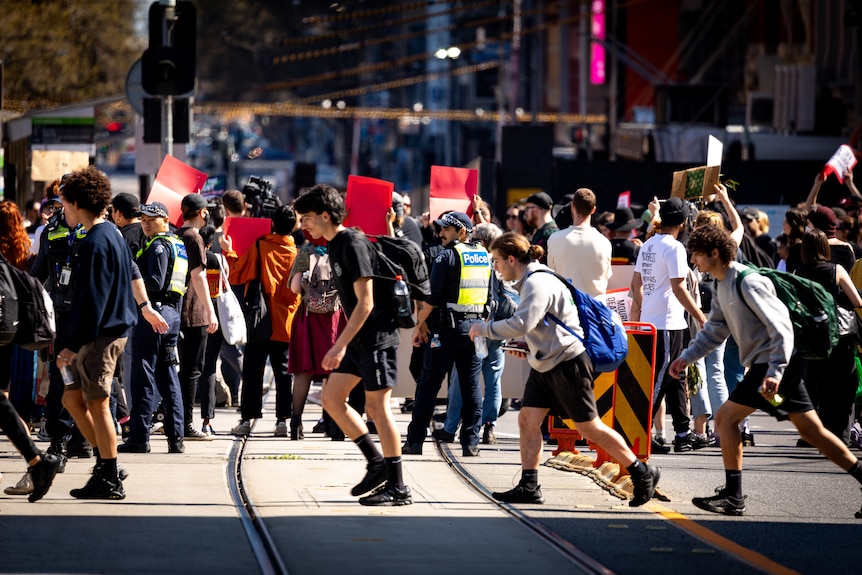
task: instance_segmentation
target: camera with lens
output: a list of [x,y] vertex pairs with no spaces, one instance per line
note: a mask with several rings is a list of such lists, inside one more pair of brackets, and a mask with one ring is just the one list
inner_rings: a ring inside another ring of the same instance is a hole
[[250,212],[252,217],[258,217],[271,218],[275,212],[282,204],[281,200],[277,196],[274,187],[272,183],[258,176],[250,176],[248,181],[241,190],[244,196],[245,202],[251,206]]

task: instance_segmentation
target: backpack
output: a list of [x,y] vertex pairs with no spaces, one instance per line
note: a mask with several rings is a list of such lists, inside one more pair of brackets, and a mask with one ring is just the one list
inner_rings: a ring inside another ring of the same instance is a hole
[[573,335],[583,343],[592,362],[594,371],[601,372],[614,372],[624,361],[628,352],[628,336],[619,315],[601,302],[576,288],[564,278],[551,270],[535,270],[530,275],[537,272],[549,273],[559,279],[570,290],[577,309],[580,323],[584,333],[583,339],[553,314],[548,313],[547,317]]
[[490,292],[489,302],[491,307],[489,317],[489,321],[503,320],[513,316],[518,306],[517,300],[519,295],[492,271],[489,288]]
[[0,256],[0,266],[8,271],[14,290],[10,290],[7,294],[15,294],[17,301],[17,330],[12,342],[27,350],[35,351],[43,349],[52,343],[55,337],[56,329],[53,300],[38,279],[21,270],[17,269]]
[[751,309],[742,295],[741,282],[749,273],[757,273],[767,278],[772,282],[778,298],[787,306],[793,327],[795,348],[801,358],[810,360],[827,359],[838,342],[838,331],[836,313],[836,306],[833,296],[819,283],[788,273],[768,268],[760,268],[746,263],[749,267],[738,274],[736,284],[737,289],[743,302]]
[[302,299],[306,306],[306,312],[322,314],[332,313],[340,309],[340,301],[335,284],[328,253],[321,255],[312,252],[309,256],[310,268],[309,272],[303,274],[302,279],[303,292]]
[[18,301],[14,283],[12,277],[11,267],[4,259],[0,261],[0,346],[4,346],[10,344],[14,339],[17,332],[18,324]]
[[[416,325],[415,315],[401,319],[397,313],[398,302],[394,293],[395,277],[400,275],[409,286],[411,299],[425,301],[430,295],[430,285],[428,268],[421,250],[415,243],[406,238],[381,235],[367,235],[375,247],[377,257],[374,266],[374,280],[381,280],[379,292],[375,287],[375,307],[390,317],[397,318],[399,327],[410,328]],[[377,294],[383,294],[379,299]]]

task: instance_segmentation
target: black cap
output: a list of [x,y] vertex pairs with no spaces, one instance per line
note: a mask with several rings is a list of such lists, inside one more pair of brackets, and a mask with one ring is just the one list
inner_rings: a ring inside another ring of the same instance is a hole
[[208,207],[208,203],[205,197],[197,193],[191,193],[184,196],[181,203],[181,208],[184,214],[192,214],[200,211]]
[[135,195],[128,193],[120,193],[113,197],[111,204],[115,212],[118,212],[126,218],[132,218],[140,215],[140,204],[138,199]]
[[402,195],[398,193],[393,191],[392,196],[392,208],[394,211],[397,218],[404,217],[404,203]]
[[685,220],[684,204],[683,200],[677,197],[672,197],[661,203],[659,212],[662,226],[672,226],[681,225]]
[[551,209],[553,205],[553,201],[549,194],[545,192],[539,192],[531,195],[526,199],[526,203],[530,203],[533,204],[541,209]]
[[614,220],[605,225],[606,227],[615,231],[629,231],[633,229],[639,229],[645,222],[641,219],[635,219],[632,209],[628,207],[624,207],[615,209]]

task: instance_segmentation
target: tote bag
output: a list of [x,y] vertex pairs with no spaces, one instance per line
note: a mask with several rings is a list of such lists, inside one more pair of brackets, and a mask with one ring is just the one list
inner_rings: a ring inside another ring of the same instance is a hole
[[227,263],[223,256],[219,256],[220,274],[220,292],[216,299],[216,304],[223,337],[226,343],[230,345],[241,345],[246,343],[247,337],[247,331],[244,313],[236,296],[229,284],[227,275],[225,271]]

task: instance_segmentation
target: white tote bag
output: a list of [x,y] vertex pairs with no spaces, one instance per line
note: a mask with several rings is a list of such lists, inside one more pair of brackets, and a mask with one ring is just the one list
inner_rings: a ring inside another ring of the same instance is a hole
[[226,259],[219,254],[220,274],[220,292],[216,299],[216,303],[222,334],[226,343],[230,345],[241,345],[247,342],[247,331],[245,317],[239,302],[229,284],[227,275],[225,271],[228,265]]

